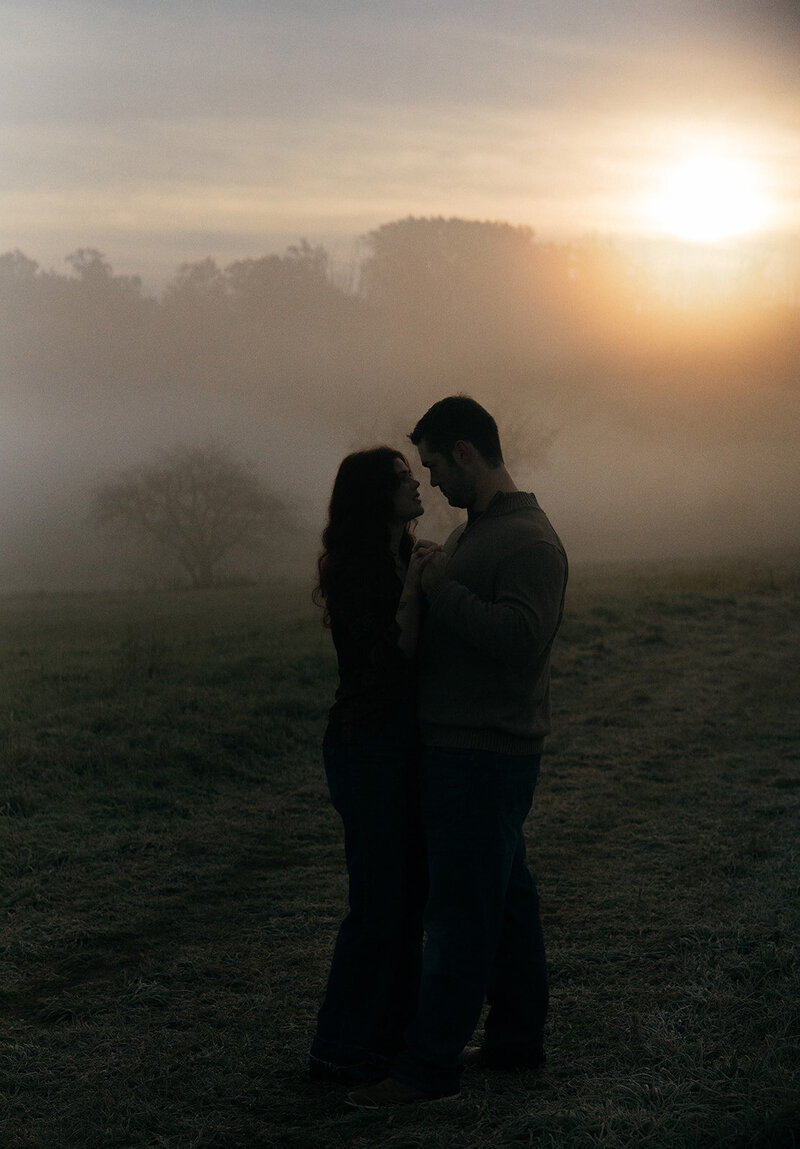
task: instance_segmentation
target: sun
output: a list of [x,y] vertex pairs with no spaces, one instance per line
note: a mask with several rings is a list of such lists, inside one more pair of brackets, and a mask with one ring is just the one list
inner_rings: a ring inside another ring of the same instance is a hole
[[754,234],[767,227],[771,214],[771,203],[765,188],[764,172],[752,161],[711,152],[698,152],[682,159],[663,171],[659,188],[651,202],[651,216],[657,229],[678,238],[699,243],[713,243]]

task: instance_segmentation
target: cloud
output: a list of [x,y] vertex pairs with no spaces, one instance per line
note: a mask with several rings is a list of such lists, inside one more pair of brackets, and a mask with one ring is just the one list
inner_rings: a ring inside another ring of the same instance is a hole
[[769,19],[758,20],[743,4],[610,2],[589,6],[582,0],[530,3],[343,3],[211,3],[207,0],[125,3],[94,0],[16,0],[4,12],[2,103],[4,121],[96,124],[137,120],[277,115],[311,115],[354,102],[436,108],[453,102],[498,107],[524,100],[539,108],[569,103],[570,94],[614,84],[614,59],[636,53],[675,58],[694,41],[707,62],[720,52],[742,57],[741,29],[747,30],[751,51],[767,51],[773,61],[780,45],[758,33],[771,26]]
[[186,259],[208,253],[212,236],[233,244],[255,235],[260,252],[288,235],[357,235],[381,222],[410,214],[454,214],[532,224],[541,233],[626,230],[632,225],[631,196],[646,179],[646,164],[681,126],[736,130],[769,143],[785,197],[797,195],[798,148],[795,116],[800,70],[791,68],[791,37],[777,38],[773,16],[784,27],[789,6],[768,2],[761,17],[736,0],[695,3],[616,0],[589,6],[582,0],[413,0],[376,4],[371,0],[234,0],[223,5],[206,0],[139,0],[18,0],[6,5],[0,44],[0,211],[7,222],[0,246],[36,248],[37,235],[58,258],[81,243],[111,247],[112,258],[186,237]]

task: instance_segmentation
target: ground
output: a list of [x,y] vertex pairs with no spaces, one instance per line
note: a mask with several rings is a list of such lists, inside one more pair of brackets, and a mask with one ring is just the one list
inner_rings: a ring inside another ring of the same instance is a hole
[[547,1068],[542,1075],[465,1073],[461,1098],[385,1115],[349,1110],[337,1089],[314,1087],[304,1077],[307,1050],[346,893],[340,827],[327,799],[318,746],[336,678],[330,644],[304,586],[120,595],[25,596],[2,599],[0,861],[4,924],[0,949],[0,1143],[7,1149],[233,1149],[238,1146],[290,1149],[487,1149],[616,1147],[786,1149],[800,1142],[798,831],[800,790],[797,654],[800,560],[751,560],[677,566],[578,568],[572,578],[564,627],[554,654],[554,724],[528,829],[530,858],[539,884],[552,981]]

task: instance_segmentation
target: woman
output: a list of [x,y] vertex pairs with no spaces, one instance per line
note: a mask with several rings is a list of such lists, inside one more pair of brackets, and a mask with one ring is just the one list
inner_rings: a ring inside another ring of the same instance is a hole
[[413,553],[412,523],[423,511],[416,482],[404,456],[387,446],[350,454],[341,462],[334,484],[318,567],[319,581],[314,598],[324,609],[337,653],[340,680],[324,737],[323,754],[331,798],[343,821],[349,884],[349,912],[340,927],[309,1061],[312,1080],[357,1083],[381,1079],[400,1046],[402,1036],[415,1011],[421,958],[425,871],[416,795],[417,743],[414,660],[421,606],[419,555]]

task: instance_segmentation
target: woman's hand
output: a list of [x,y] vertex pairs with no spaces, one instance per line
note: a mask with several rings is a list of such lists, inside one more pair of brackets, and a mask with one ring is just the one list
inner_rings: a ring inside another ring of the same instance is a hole
[[415,544],[411,559],[417,558],[419,565],[419,574],[421,589],[427,596],[431,596],[445,580],[448,561],[448,556],[440,545],[426,540],[420,540]]
[[396,614],[396,622],[399,629],[397,645],[407,658],[412,658],[416,649],[418,637],[421,602],[423,593],[422,582],[423,559],[415,548],[410,557],[407,571]]
[[421,584],[422,562],[420,555],[413,550],[409,562],[403,589],[402,600],[412,595],[419,595],[421,592]]

